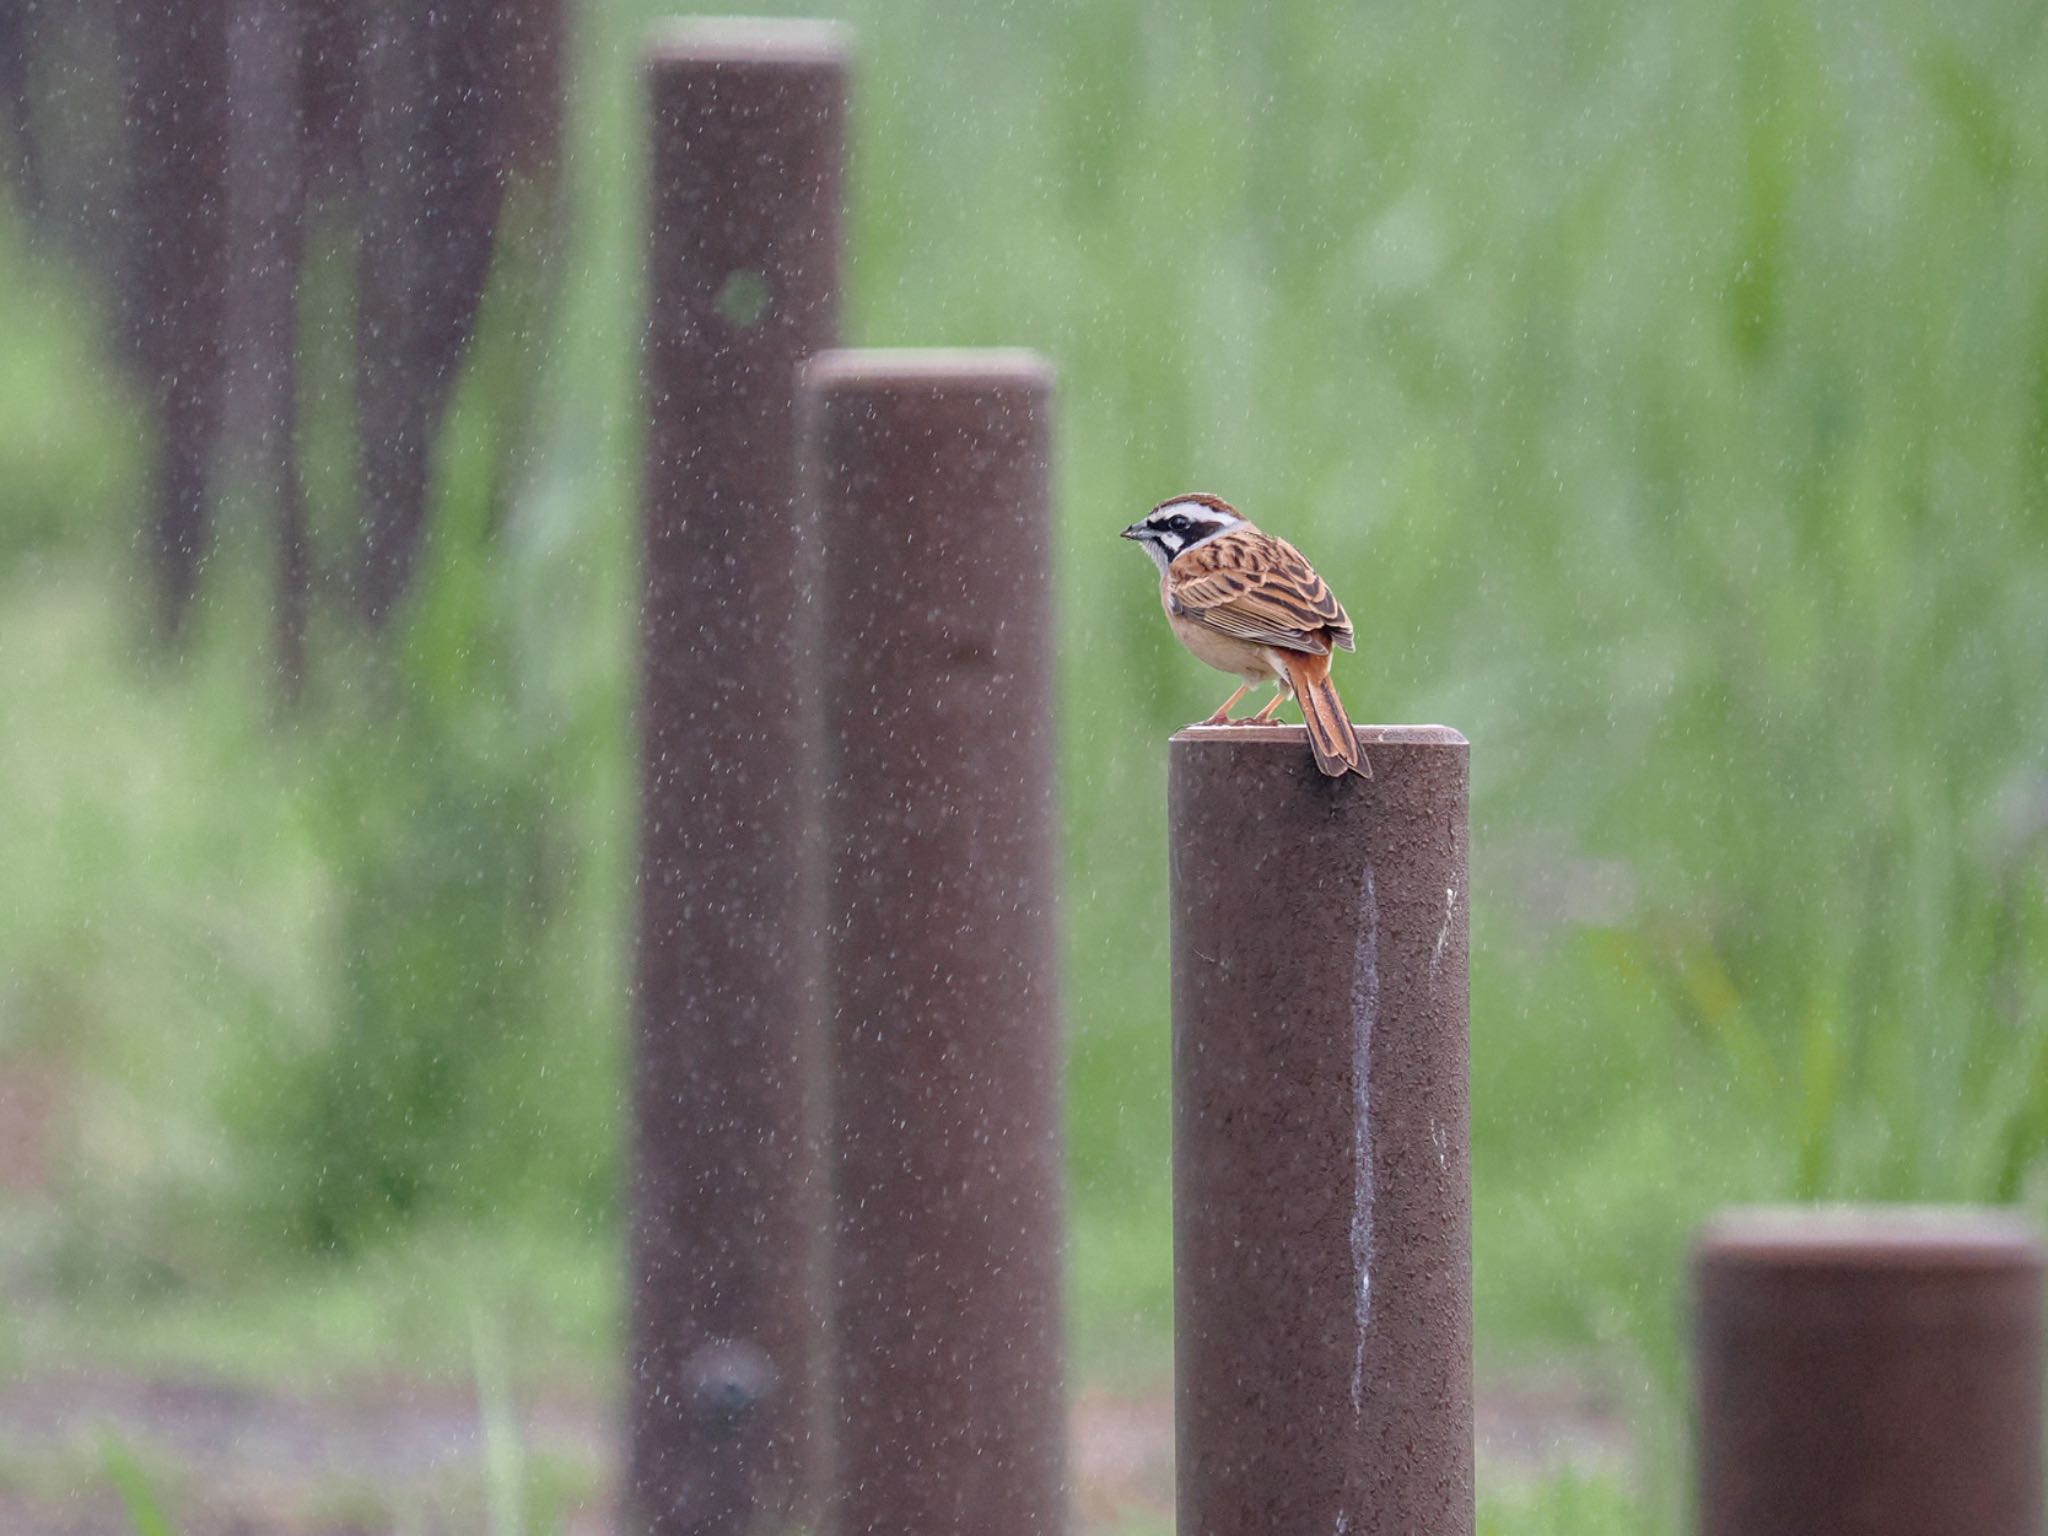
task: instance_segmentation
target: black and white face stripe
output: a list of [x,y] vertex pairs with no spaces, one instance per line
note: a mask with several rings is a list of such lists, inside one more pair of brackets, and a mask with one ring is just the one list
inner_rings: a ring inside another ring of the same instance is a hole
[[1162,570],[1181,553],[1245,521],[1231,506],[1211,496],[1191,496],[1164,501],[1143,519],[1124,530],[1123,536],[1140,542]]

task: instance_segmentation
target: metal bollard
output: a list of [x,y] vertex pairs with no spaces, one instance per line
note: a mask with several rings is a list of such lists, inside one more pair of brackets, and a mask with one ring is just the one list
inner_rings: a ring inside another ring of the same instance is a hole
[[638,1531],[695,1535],[803,1528],[817,1509],[822,1195],[819,1142],[814,627],[804,574],[813,542],[800,499],[797,376],[800,361],[831,342],[836,325],[845,59],[840,32],[820,26],[692,23],[661,31],[649,50],[651,174],[644,589],[640,710],[642,811],[635,1017],[629,1517]]
[[1049,485],[1050,371],[1030,353],[827,353],[806,370],[822,552],[829,870],[827,969],[834,1199],[832,1433],[837,1459],[829,1527],[838,1536],[1054,1536],[1065,1528],[1060,1093]]
[[1360,726],[1375,778],[1331,780],[1317,772],[1301,728],[1190,727],[1171,740],[1177,1528],[1185,1536],[1319,1531],[1348,1536],[1469,1536],[1474,1527],[1467,1006],[1467,741],[1452,729]]
[[1703,1228],[1693,1256],[1697,1392],[1699,1527],[1702,1536],[1802,1536],[1821,1531],[1863,1536],[2039,1536],[2042,1525],[2042,1250],[2024,1222],[1989,1210],[1870,1208],[1735,1211]]

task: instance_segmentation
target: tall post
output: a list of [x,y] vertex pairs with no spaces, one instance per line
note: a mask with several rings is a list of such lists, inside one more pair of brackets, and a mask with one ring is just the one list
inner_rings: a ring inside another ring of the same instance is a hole
[[1064,1527],[1060,1041],[1057,974],[1048,368],[1028,353],[828,353],[808,369],[812,454],[821,527],[829,869],[827,969],[834,1198],[832,1432],[836,1455],[830,1528],[837,1536],[1056,1536]]
[[815,643],[806,572],[813,545],[799,495],[798,365],[835,336],[846,55],[837,30],[807,25],[695,23],[660,32],[648,53],[650,169],[644,587],[640,642],[641,829],[635,1011],[629,1511],[636,1530],[691,1536],[800,1529],[815,1511],[821,1285],[818,1072]]
[[1347,1536],[1469,1536],[1474,1527],[1467,1048],[1467,741],[1452,729],[1360,726],[1375,777],[1324,778],[1300,728],[1188,728],[1172,738],[1170,758],[1178,1530],[1185,1536],[1321,1531]]
[[2042,1528],[2043,1253],[2024,1222],[1991,1211],[1891,1208],[1732,1211],[1704,1227],[1693,1258],[1700,1536],[1796,1536],[1819,1531],[1855,1531],[1861,1536],[2038,1536]]

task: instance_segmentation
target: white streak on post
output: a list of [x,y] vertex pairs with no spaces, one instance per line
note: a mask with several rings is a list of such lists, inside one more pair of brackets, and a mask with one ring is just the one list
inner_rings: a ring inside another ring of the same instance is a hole
[[1447,887],[1445,891],[1446,900],[1443,921],[1435,941],[1430,970],[1432,986],[1437,978],[1447,940],[1452,926],[1457,894],[1454,887]]
[[1350,1396],[1355,1415],[1362,1412],[1364,1368],[1371,1302],[1370,1275],[1373,1233],[1374,1177],[1369,1119],[1371,1046],[1379,1004],[1377,900],[1374,873],[1369,864],[1363,871],[1359,901],[1361,935],[1352,986],[1353,1036],[1353,1195],[1350,1228],[1350,1248],[1357,1288],[1355,1307],[1356,1337]]

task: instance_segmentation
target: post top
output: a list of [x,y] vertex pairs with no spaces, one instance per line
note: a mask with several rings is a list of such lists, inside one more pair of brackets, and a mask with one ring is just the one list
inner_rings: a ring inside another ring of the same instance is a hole
[[1020,348],[875,348],[825,350],[807,359],[802,368],[802,383],[810,389],[835,392],[871,390],[888,391],[919,387],[1050,387],[1054,375],[1050,363],[1035,351]]
[[1904,1269],[1937,1270],[2043,1266],[2043,1251],[2032,1224],[2014,1212],[1984,1207],[1868,1204],[1858,1205],[1749,1207],[1726,1210],[1707,1220],[1693,1245],[1696,1262],[1717,1267],[1784,1269]]
[[[1182,728],[1170,738],[1174,745],[1195,745],[1232,744],[1305,748],[1308,740],[1305,726],[1291,724],[1243,725],[1196,725]],[[1403,744],[1466,747],[1470,744],[1462,733],[1445,725],[1376,725],[1353,723],[1361,745],[1367,748],[1382,744]]]
[[646,33],[645,58],[650,64],[685,63],[807,68],[844,66],[850,51],[851,29],[840,23],[814,20],[748,17],[685,17],[660,20]]

